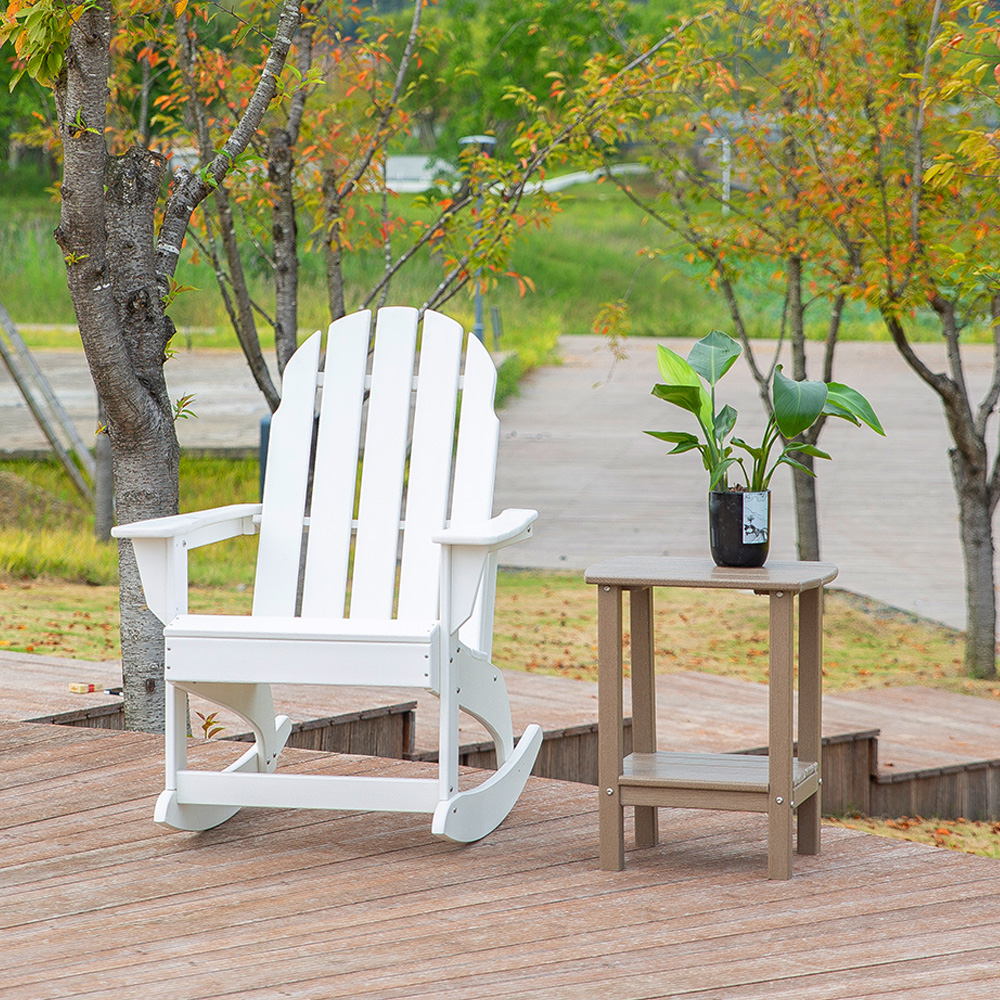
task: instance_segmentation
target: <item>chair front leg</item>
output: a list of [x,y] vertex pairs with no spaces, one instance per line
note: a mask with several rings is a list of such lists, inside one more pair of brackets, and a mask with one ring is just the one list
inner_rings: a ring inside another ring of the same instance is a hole
[[166,685],[165,708],[165,790],[177,791],[177,772],[187,767],[188,703],[186,692],[169,681]]
[[439,771],[440,799],[443,803],[458,794],[459,738],[459,671],[456,659],[457,634],[452,634],[451,622],[452,614],[452,586],[453,554],[450,546],[443,546],[441,565],[440,588],[440,624],[442,640],[438,647],[440,658],[437,671],[432,670],[432,676],[437,675],[440,707],[439,748]]

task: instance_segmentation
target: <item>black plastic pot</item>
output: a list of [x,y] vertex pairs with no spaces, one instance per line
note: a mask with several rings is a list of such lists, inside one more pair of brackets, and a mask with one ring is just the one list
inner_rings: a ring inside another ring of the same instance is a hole
[[709,495],[709,521],[711,554],[716,565],[730,567],[759,567],[764,565],[768,556],[770,533],[770,492],[757,493],[712,491]]

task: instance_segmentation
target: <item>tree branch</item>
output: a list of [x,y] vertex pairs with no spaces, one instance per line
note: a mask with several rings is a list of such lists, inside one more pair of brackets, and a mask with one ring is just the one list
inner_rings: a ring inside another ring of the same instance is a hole
[[271,101],[277,92],[278,78],[286,59],[300,21],[299,0],[283,0],[275,34],[257,85],[242,116],[226,141],[221,152],[212,160],[203,176],[197,176],[187,171],[180,171],[174,190],[167,203],[157,243],[157,270],[164,292],[170,278],[175,272],[181,248],[193,211],[212,189],[221,183],[237,159],[247,148],[260,127]]

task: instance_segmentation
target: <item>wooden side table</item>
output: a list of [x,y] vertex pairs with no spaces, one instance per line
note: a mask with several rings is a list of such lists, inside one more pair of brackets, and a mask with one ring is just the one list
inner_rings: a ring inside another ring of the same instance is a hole
[[[768,814],[768,874],[771,879],[787,879],[791,876],[793,811],[798,810],[798,853],[820,853],[822,589],[839,572],[833,564],[812,562],[770,562],[760,569],[718,568],[711,560],[664,557],[633,557],[602,561],[586,570],[585,581],[598,586],[600,868],[615,871],[624,868],[624,806],[635,806],[635,832],[637,847],[657,844],[657,807],[682,807],[764,812]],[[770,597],[768,757],[657,751],[653,643],[653,590],[655,586],[736,589]],[[625,758],[623,750],[622,591],[630,592],[633,752]],[[793,756],[793,596],[799,596],[799,757]]]

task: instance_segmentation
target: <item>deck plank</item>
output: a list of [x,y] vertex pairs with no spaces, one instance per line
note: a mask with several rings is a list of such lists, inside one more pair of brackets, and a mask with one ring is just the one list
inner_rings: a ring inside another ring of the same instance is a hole
[[[249,810],[218,829],[197,835],[162,831],[150,819],[161,776],[158,740],[144,735],[67,730],[59,739],[41,738],[34,727],[0,723],[0,762],[24,734],[19,781],[0,792],[0,915],[4,1000],[49,1000],[56,997],[217,998],[478,998],[492,996],[588,1000],[800,998],[808,1000],[910,996],[935,986],[965,997],[995,997],[1000,991],[1000,948],[993,945],[1000,930],[1000,866],[995,861],[828,828],[821,856],[797,858],[792,881],[768,882],[766,873],[766,823],[760,816],[664,810],[659,847],[631,851],[625,872],[599,871],[594,791],[578,785],[534,779],[508,820],[484,842],[460,847],[433,839],[425,816]],[[421,765],[300,752],[287,754],[291,770],[309,763],[333,774],[355,765],[404,773],[422,772]],[[233,749],[213,743],[198,750],[206,758],[222,758]]]

